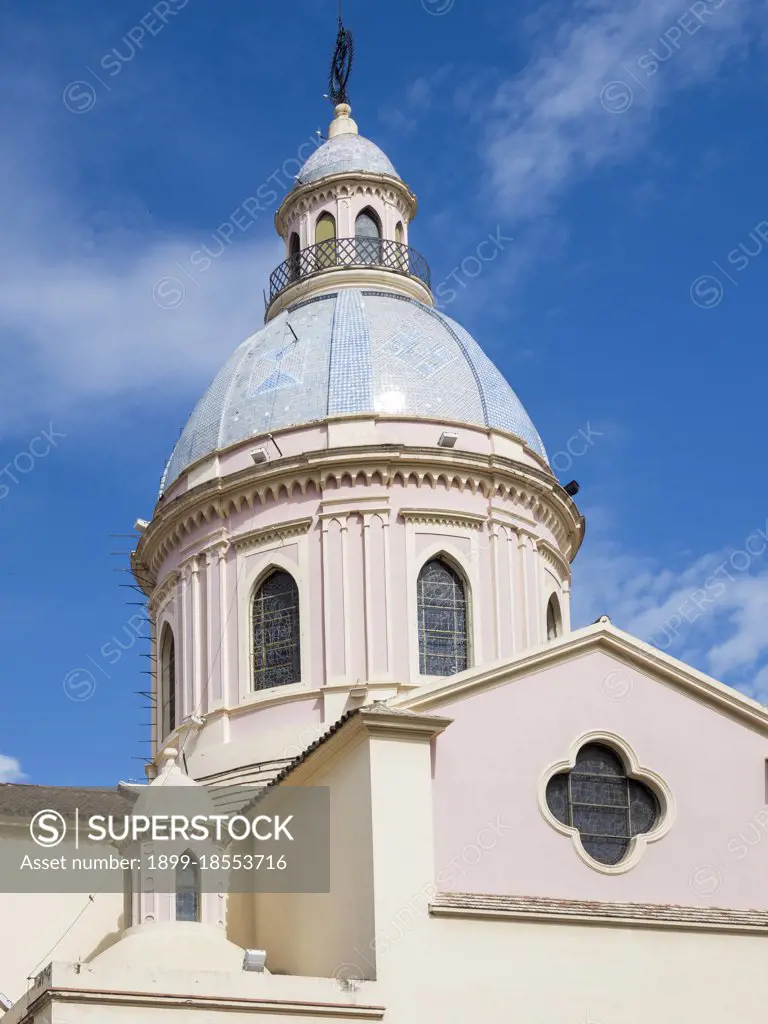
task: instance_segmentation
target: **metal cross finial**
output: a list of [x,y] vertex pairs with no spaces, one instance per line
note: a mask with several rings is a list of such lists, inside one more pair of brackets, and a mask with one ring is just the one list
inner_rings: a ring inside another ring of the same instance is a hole
[[339,0],[339,16],[337,40],[329,78],[329,98],[334,106],[348,103],[348,95],[347,86],[354,59],[354,41],[351,31],[344,27],[342,17],[342,0]]

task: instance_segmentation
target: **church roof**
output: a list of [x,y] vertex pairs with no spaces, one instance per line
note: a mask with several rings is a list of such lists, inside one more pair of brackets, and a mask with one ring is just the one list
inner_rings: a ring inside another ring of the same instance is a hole
[[356,171],[387,175],[400,178],[388,157],[375,143],[364,137],[357,134],[348,133],[338,135],[329,139],[310,156],[301,169],[297,177],[297,186],[310,183],[332,174]]
[[266,792],[279,785],[313,754],[315,750],[325,744],[351,720],[362,714],[387,716],[388,718],[397,717],[416,722],[431,720],[438,724],[446,721],[435,715],[426,715],[403,708],[392,706],[384,701],[375,701],[370,704],[350,709],[342,714],[338,720],[287,764],[264,786],[260,790],[247,805],[245,810],[255,805],[265,797]]
[[496,428],[518,436],[540,457],[547,459],[542,440],[515,392],[469,333],[447,315],[406,296],[369,290],[346,289],[314,298],[280,314],[238,347],[214,380],[192,414],[166,468],[162,488],[167,488],[193,463],[218,450],[277,428],[302,425],[344,414],[375,413],[427,418]]
[[58,787],[50,786],[6,783],[0,785],[0,818],[26,818],[43,810],[52,809],[57,811],[65,817],[74,816],[77,809],[84,814],[123,815],[131,812],[133,801],[130,797],[121,793],[115,788]]

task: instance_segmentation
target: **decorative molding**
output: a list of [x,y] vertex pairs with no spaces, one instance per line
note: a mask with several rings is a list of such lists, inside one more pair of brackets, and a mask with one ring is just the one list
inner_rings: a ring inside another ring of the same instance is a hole
[[312,743],[289,765],[277,777],[273,785],[282,783],[288,776],[293,776],[294,784],[305,785],[331,761],[351,750],[367,737],[372,737],[414,741],[428,743],[452,724],[454,719],[445,717],[406,712],[384,705],[373,705],[349,711],[325,733]]
[[[607,875],[624,874],[636,866],[649,844],[656,842],[665,836],[674,822],[676,815],[676,803],[670,787],[662,777],[649,769],[642,767],[632,747],[619,735],[609,731],[595,730],[583,734],[573,741],[566,758],[549,766],[540,777],[537,794],[539,810],[547,823],[562,835],[570,837],[576,853],[587,866],[599,873]],[[654,792],[660,807],[659,821],[649,832],[636,835],[630,839],[627,855],[617,864],[605,864],[594,859],[584,848],[579,828],[561,823],[551,812],[546,797],[547,785],[554,775],[574,769],[579,750],[588,743],[597,743],[618,751],[624,763],[629,766],[628,777],[642,782]]]
[[34,998],[24,1019],[35,1019],[48,1007],[63,1004],[75,1006],[79,1005],[129,1007],[147,1010],[156,1009],[177,1010],[185,1014],[198,1010],[224,1013],[235,1012],[259,1015],[357,1020],[384,1020],[385,1007],[371,1005],[297,1000],[292,998],[274,999],[193,994],[173,995],[158,992],[144,992],[50,987]]
[[433,525],[440,525],[482,530],[487,522],[487,517],[472,513],[456,511],[447,511],[435,509],[423,509],[401,508],[398,513],[407,522],[415,522]]
[[244,534],[234,536],[230,541],[238,553],[250,550],[277,539],[284,539],[303,535],[309,532],[314,520],[312,516],[261,528]]
[[[549,530],[566,558],[572,558],[580,546],[584,528],[582,517],[548,471],[501,457],[468,452],[444,452],[440,449],[369,446],[323,449],[281,459],[262,467],[250,467],[233,474],[203,482],[167,504],[159,503],[151,523],[140,539],[132,563],[139,577],[158,572],[169,554],[180,547],[203,524],[217,518],[226,522],[232,514],[290,497],[297,487],[303,496],[313,487],[322,498],[324,488],[331,482],[366,487],[378,477],[386,487],[394,483],[452,487],[481,494],[489,499],[504,489],[504,499],[535,516],[540,528]],[[502,485],[502,471],[508,474]],[[367,483],[360,484],[361,472]]]
[[596,650],[601,650],[642,671],[659,675],[665,684],[671,685],[704,705],[740,720],[768,737],[768,708],[730,687],[607,623],[599,622],[532,649],[500,665],[479,669],[457,680],[446,682],[436,680],[428,682],[398,706],[410,710],[427,711],[515,681],[576,657],[582,657]]
[[352,498],[347,497],[335,498],[327,498],[323,497],[321,501],[321,515],[330,514],[325,511],[326,506],[333,506],[344,505],[348,506],[353,503],[356,507],[348,509],[348,511],[358,511],[366,513],[370,511],[380,511],[380,509],[370,509],[367,507],[357,507],[358,506],[367,506],[368,503],[377,503],[383,508],[388,507],[390,500],[390,496],[386,494],[383,495],[375,494],[368,496],[363,495]]
[[156,587],[150,596],[148,607],[151,617],[157,617],[160,613],[167,599],[174,594],[178,587],[181,577],[180,571],[174,570],[169,573],[163,580],[162,584]]
[[352,516],[360,516],[366,519],[373,515],[379,515],[386,522],[389,518],[392,510],[386,506],[360,507],[349,507],[347,501],[343,501],[344,508],[342,507],[318,513],[318,518],[324,525],[324,529],[326,523],[335,519],[341,521],[342,518],[346,518]]
[[222,527],[200,538],[198,538],[192,543],[180,549],[179,554],[182,559],[186,558],[189,554],[199,554],[201,549],[213,548],[216,543],[226,542],[228,539],[227,531]]
[[322,179],[302,185],[289,193],[276,213],[275,222],[278,233],[284,238],[290,228],[291,223],[296,217],[312,213],[320,207],[339,200],[356,196],[371,196],[396,207],[402,216],[411,221],[416,215],[418,206],[416,196],[403,181],[385,175],[354,171],[329,175]]
[[554,569],[562,585],[570,584],[571,576],[570,567],[566,559],[549,543],[545,540],[539,538],[538,543],[538,549],[545,562],[551,565]]
[[587,901],[540,897],[463,893],[437,893],[429,907],[430,915],[437,917],[448,917],[502,919],[548,923],[704,931],[718,931],[768,934],[768,912],[757,910],[740,910],[721,908],[632,903]]

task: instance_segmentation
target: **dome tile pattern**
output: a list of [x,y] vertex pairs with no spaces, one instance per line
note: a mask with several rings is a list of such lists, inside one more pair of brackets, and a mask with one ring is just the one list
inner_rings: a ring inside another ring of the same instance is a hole
[[297,177],[297,187],[316,181],[328,175],[356,171],[383,174],[400,178],[386,154],[373,142],[357,134],[340,134],[328,140],[311,155],[301,169]]
[[160,489],[165,490],[192,464],[216,451],[270,430],[322,420],[329,416],[370,412],[457,421],[500,429],[515,434],[546,460],[543,442],[517,396],[474,339],[455,321],[416,300],[390,293],[348,289],[314,298],[281,314],[236,349],[196,407],[171,456]]

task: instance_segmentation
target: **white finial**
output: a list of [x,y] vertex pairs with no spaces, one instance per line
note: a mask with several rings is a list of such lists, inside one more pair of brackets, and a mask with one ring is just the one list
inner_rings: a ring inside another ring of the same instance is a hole
[[344,134],[359,134],[357,123],[351,117],[351,106],[346,103],[341,103],[336,106],[334,111],[335,116],[329,127],[329,138]]
[[164,768],[171,769],[175,764],[179,756],[179,751],[173,747],[168,747],[161,753],[161,759],[164,763]]

